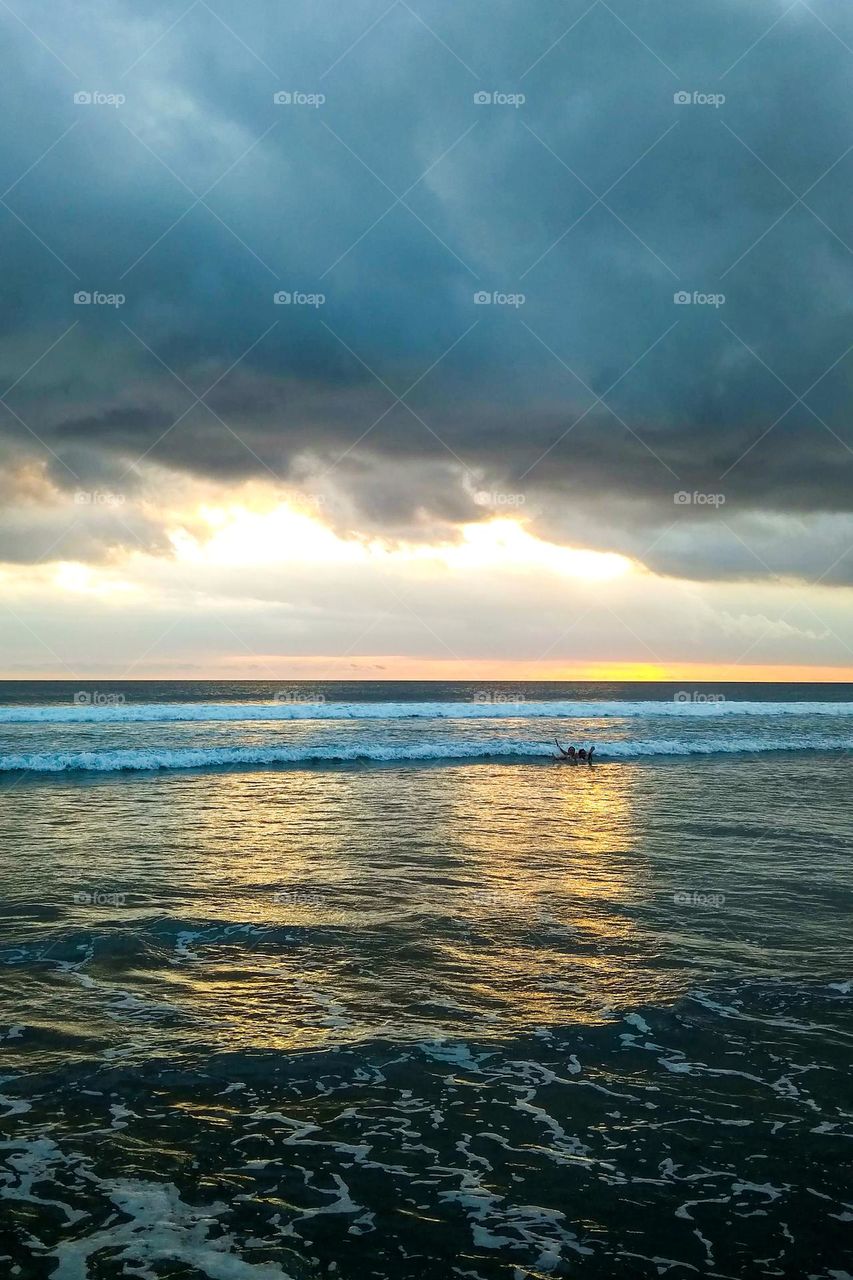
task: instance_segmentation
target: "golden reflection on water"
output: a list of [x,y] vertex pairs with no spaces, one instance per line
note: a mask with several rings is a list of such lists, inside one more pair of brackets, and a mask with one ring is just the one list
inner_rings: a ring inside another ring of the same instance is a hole
[[[543,770],[488,768],[462,770],[456,784],[456,822],[465,829],[470,878],[477,886],[469,897],[471,928],[492,926],[503,942],[489,953],[488,974],[471,979],[479,999],[502,1003],[502,1014],[521,1026],[601,1020],[608,1007],[671,995],[671,979],[661,972],[653,977],[644,961],[653,948],[634,911],[648,902],[651,890],[647,862],[639,851],[635,823],[637,771],[631,767],[554,765]],[[454,961],[466,964],[465,949],[454,946]]]
[[[122,827],[135,833],[120,867],[123,883],[141,890],[113,918],[117,927],[158,934],[153,956],[127,956],[133,974],[97,973],[117,982],[131,977],[135,993],[201,1039],[214,1038],[222,1048],[246,1044],[285,1048],[321,1046],[352,1038],[514,1033],[542,1025],[600,1021],[610,1006],[636,1005],[673,995],[672,975],[654,964],[655,936],[642,919],[651,877],[636,831],[638,771],[631,766],[480,765],[434,768],[292,771],[188,775],[121,789]],[[115,884],[115,864],[88,841],[66,850],[79,884],[84,854],[86,878]],[[92,926],[92,912],[79,909],[80,927]]]

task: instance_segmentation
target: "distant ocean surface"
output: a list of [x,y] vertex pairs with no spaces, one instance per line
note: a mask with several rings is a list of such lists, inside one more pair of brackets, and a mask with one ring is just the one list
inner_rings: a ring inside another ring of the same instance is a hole
[[671,685],[394,683],[201,683],[139,682],[78,688],[68,682],[16,683],[0,683],[0,772],[114,771],[321,765],[350,762],[435,762],[459,760],[543,760],[559,733],[595,747],[600,760],[793,751],[846,751],[853,748],[853,703],[848,685],[734,685],[685,690]]
[[[588,1277],[787,1277],[843,1280],[850,1275],[853,1001],[853,689],[850,685],[332,682],[105,682],[0,682],[0,1276],[26,1280],[309,1280]],[[595,767],[556,764],[554,740],[597,749]]]

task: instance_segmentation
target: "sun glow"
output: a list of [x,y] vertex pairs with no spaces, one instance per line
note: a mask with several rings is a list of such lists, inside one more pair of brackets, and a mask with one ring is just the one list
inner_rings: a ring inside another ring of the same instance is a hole
[[281,504],[271,510],[257,513],[239,505],[226,508],[201,506],[197,514],[198,522],[210,531],[206,534],[193,534],[182,528],[172,531],[170,538],[178,559],[194,563],[222,566],[259,566],[290,562],[340,564],[367,559],[367,547],[360,541],[341,538],[315,518],[295,510],[288,504]]
[[115,578],[90,566],[75,562],[60,562],[56,567],[53,577],[54,584],[62,590],[75,594],[95,595],[102,597],[131,592],[137,589],[132,583]]
[[316,518],[283,504],[262,513],[240,507],[200,507],[196,517],[203,531],[192,533],[185,528],[175,529],[169,537],[179,561],[220,566],[260,566],[295,562],[311,564],[341,564],[432,565],[444,571],[522,571],[535,569],[592,582],[609,582],[631,571],[632,562],[620,554],[564,547],[535,537],[518,521],[506,518],[460,525],[457,540],[427,545],[383,539],[340,535]]
[[417,551],[418,556],[441,559],[450,568],[473,569],[523,569],[535,567],[592,582],[606,582],[622,576],[631,569],[631,561],[619,554],[564,547],[538,539],[527,531],[522,524],[510,519],[502,518],[483,523],[468,524],[461,527],[462,542]]

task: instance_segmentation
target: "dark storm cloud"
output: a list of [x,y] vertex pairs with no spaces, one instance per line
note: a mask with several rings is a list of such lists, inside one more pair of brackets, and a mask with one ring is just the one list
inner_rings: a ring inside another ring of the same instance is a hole
[[[853,359],[853,218],[846,198],[853,162],[853,109],[849,94],[853,16],[843,4],[816,0],[814,12],[776,0],[696,3],[675,15],[671,4],[499,3],[348,4],[206,4],[80,8],[55,1],[33,5],[26,22],[65,64],[6,13],[10,52],[0,100],[6,119],[17,119],[3,162],[6,345],[0,369],[10,411],[0,413],[0,430],[10,443],[47,459],[57,485],[93,487],[98,471],[125,476],[138,460],[214,479],[335,477],[343,519],[404,534],[478,514],[476,491],[522,493],[544,536],[570,536],[609,519],[623,546],[646,544],[671,517],[675,491],[724,492],[728,513],[848,513],[853,475],[849,385]],[[677,516],[697,537],[659,567],[704,577],[744,573],[703,536],[709,514],[693,504]],[[326,95],[322,106],[273,103],[280,91]],[[73,303],[78,290],[124,295],[120,305]],[[77,92],[125,95],[121,106],[73,103]],[[474,103],[476,92],[526,95],[524,105]],[[325,295],[324,304],[274,304],[275,292]],[[526,296],[523,305],[475,303],[476,292]],[[722,106],[691,98],[724,93]]]

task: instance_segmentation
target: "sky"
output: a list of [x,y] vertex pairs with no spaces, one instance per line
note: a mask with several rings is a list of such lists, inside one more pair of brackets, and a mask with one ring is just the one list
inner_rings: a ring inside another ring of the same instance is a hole
[[5,50],[0,99],[8,127],[0,161],[3,272],[0,359],[0,677],[853,679],[853,442],[849,389],[853,366],[853,143],[853,10],[842,0],[479,0],[309,0],[10,1],[0,8]]

